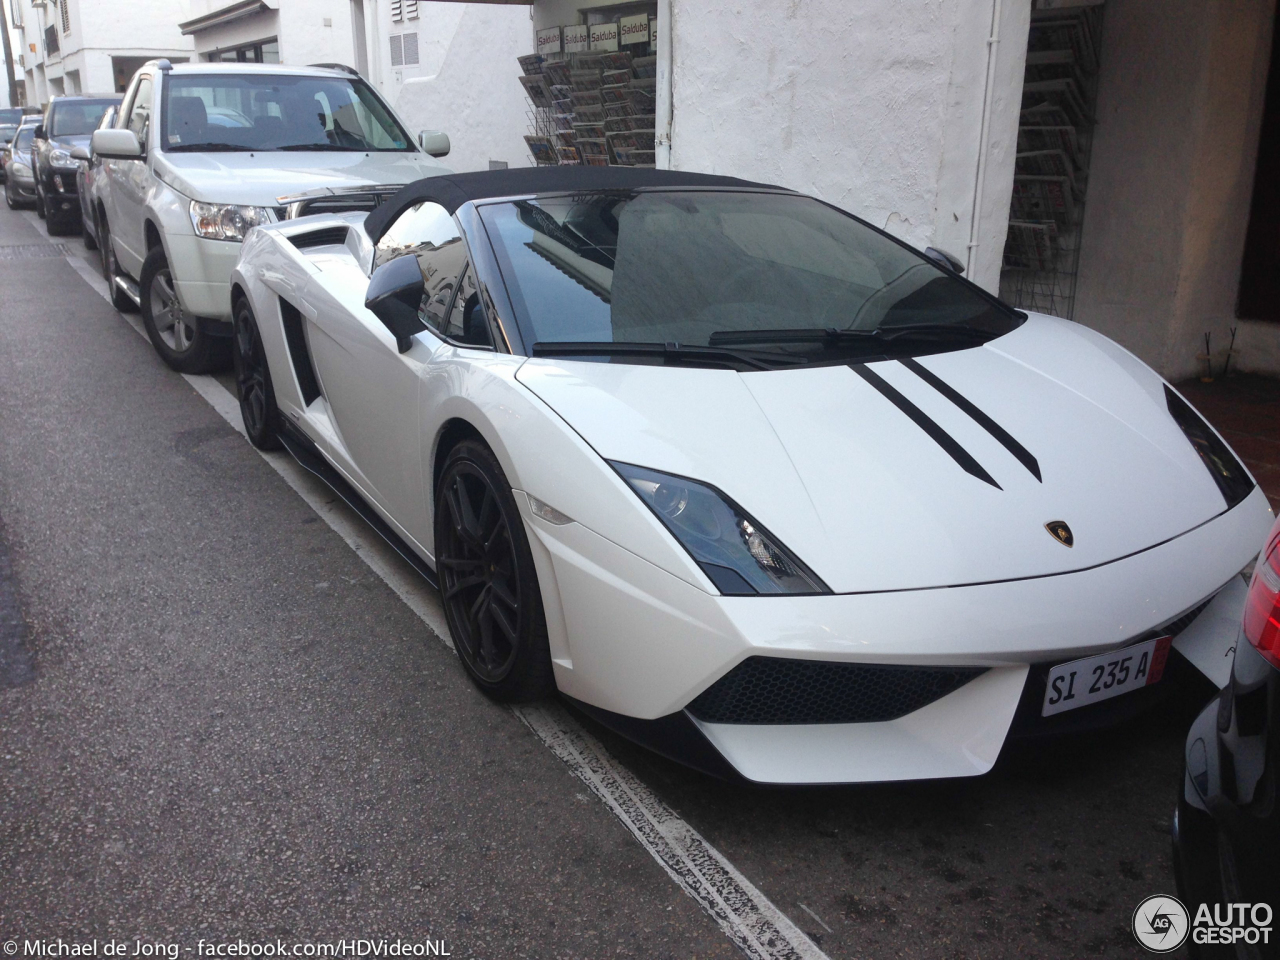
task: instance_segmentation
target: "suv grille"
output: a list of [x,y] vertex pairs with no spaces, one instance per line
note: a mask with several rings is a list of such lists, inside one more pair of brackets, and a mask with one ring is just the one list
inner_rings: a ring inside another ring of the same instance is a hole
[[753,656],[745,660],[692,701],[687,708],[692,715],[707,722],[743,724],[802,724],[879,722],[900,718],[949,694],[987,670],[981,667],[927,667],[827,662]]

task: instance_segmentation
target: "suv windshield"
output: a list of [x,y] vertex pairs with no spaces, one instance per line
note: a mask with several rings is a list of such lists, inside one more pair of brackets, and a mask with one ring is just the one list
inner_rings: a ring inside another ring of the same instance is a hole
[[80,135],[89,135],[94,131],[106,110],[119,101],[105,99],[103,100],[79,100],[55,103],[52,108],[48,136],[53,137]]
[[809,197],[761,192],[639,191],[597,192],[482,205],[479,209],[494,244],[525,340],[539,345],[534,354],[576,354],[566,343],[580,345],[576,355],[592,356],[586,346],[597,343],[646,344],[664,348],[658,361],[619,347],[607,352],[617,362],[666,362],[681,351],[677,362],[694,359],[700,347],[771,363],[831,362],[857,357],[934,353],[979,344],[1016,328],[1023,316],[893,239],[851,216]]
[[213,150],[255,151],[270,150],[411,151],[413,142],[363,80],[323,76],[220,74],[170,75],[165,84],[161,147],[170,152]]

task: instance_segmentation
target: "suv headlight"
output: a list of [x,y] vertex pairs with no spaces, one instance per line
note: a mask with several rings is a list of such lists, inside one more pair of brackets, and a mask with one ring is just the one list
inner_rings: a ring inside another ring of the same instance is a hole
[[78,161],[71,156],[70,152],[64,149],[54,149],[50,151],[49,160],[51,166],[66,168],[74,168],[78,165]]
[[246,233],[253,227],[272,222],[271,208],[250,206],[216,204],[190,201],[190,217],[197,235],[204,238],[233,241],[242,241]]
[[831,594],[831,589],[781,543],[722,492],[706,484],[628,464],[610,461],[611,466],[621,475],[665,525],[724,595],[786,594]]

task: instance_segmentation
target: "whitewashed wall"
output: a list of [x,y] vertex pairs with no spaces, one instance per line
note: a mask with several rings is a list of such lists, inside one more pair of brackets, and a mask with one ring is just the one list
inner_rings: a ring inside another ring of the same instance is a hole
[[419,33],[420,63],[417,76],[408,75],[399,83],[394,76],[381,88],[413,131],[439,129],[449,134],[453,151],[442,161],[456,171],[487,169],[490,160],[504,161],[513,166],[526,166],[531,162],[522,136],[528,131],[527,100],[518,79],[521,73],[516,57],[533,50],[533,33],[528,6],[480,3],[421,2],[419,21],[391,25],[389,20],[381,26],[381,43],[385,46],[388,33],[416,29]]
[[1075,318],[1116,339],[1169,378],[1178,379],[1202,372],[1203,333],[1211,332],[1215,370],[1222,368],[1232,325],[1238,330],[1234,367],[1280,375],[1280,324],[1235,320],[1235,308],[1252,191],[1269,56],[1274,3],[1267,0],[1191,0],[1170,6],[1159,0],[1108,0],[1105,15],[1098,109],[1083,234]]
[[[975,191],[992,0],[910,0],[857,4],[836,0],[775,3],[722,0],[672,0],[673,88],[672,167],[755,178],[811,193],[850,210],[920,248],[933,243],[966,260]],[[984,191],[972,277],[991,290],[996,289],[1008,214],[1029,3],[1004,2]]]

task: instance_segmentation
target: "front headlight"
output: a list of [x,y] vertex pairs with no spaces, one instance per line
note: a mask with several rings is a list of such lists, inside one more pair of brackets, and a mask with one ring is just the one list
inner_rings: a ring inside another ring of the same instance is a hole
[[20,161],[13,162],[13,171],[16,176],[26,177],[30,177],[32,173],[31,167],[27,164]]
[[197,235],[203,238],[234,241],[242,241],[246,233],[253,227],[272,222],[270,209],[265,207],[215,204],[192,201],[190,205],[190,216]]
[[49,161],[52,166],[66,168],[75,168],[78,163],[66,149],[53,149],[49,155]]
[[628,464],[609,461],[667,527],[723,595],[788,594],[828,594],[832,591],[804,564],[726,495],[706,484]]

